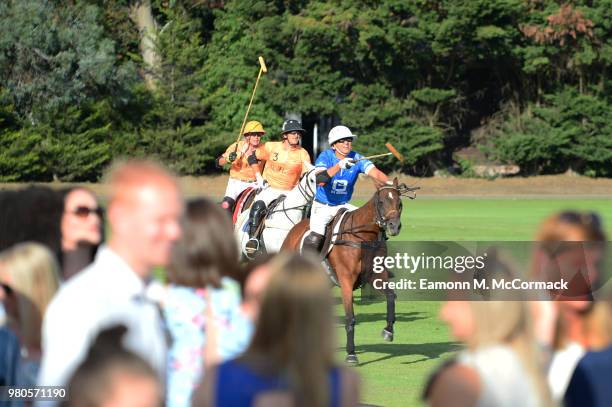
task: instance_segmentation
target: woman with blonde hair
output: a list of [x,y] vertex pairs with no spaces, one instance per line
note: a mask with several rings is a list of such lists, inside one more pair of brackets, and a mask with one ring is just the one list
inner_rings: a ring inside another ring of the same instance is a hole
[[20,385],[35,384],[41,355],[41,333],[43,317],[49,303],[59,287],[59,268],[53,254],[43,245],[36,243],[21,243],[0,254],[0,282],[5,286],[10,288],[10,293],[5,300],[5,305],[8,318],[8,327],[18,336],[21,349],[21,358],[19,366],[17,380]]
[[[486,296],[492,300],[468,301],[447,301],[442,307],[440,316],[450,327],[453,336],[465,343],[466,349],[459,354],[453,363],[447,366],[437,374],[428,387],[425,396],[430,406],[477,406],[481,407],[528,406],[540,407],[552,405],[538,348],[532,332],[531,313],[528,302],[521,301],[520,294],[514,292],[512,300],[508,300],[507,293],[490,291]],[[490,257],[487,262],[487,272],[493,279],[496,275],[506,278],[515,275],[505,262]]]
[[548,293],[550,301],[538,301],[531,305],[536,318],[536,333],[542,348],[549,353],[548,381],[555,401],[561,401],[564,395],[573,372],[580,358],[589,350],[605,347],[610,339],[607,330],[602,328],[609,316],[607,306],[601,307],[594,299],[593,294],[598,288],[602,280],[600,263],[605,252],[606,236],[602,226],[602,219],[595,213],[570,210],[553,214],[545,219],[537,229],[532,268],[533,279],[540,281],[566,279],[568,286],[567,290]]
[[334,361],[334,350],[335,346],[332,307],[332,299],[326,274],[314,258],[304,257],[297,254],[281,253],[269,263],[270,277],[262,298],[254,336],[248,349],[242,357],[224,363],[205,377],[204,382],[194,398],[193,406],[240,406],[263,405],[320,407],[327,406],[357,406],[359,392],[357,375],[350,370],[338,367]]

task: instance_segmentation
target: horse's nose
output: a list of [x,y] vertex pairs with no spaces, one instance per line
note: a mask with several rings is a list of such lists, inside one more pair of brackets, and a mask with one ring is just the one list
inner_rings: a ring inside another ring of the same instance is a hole
[[398,235],[401,229],[401,221],[390,221],[388,224],[388,226],[387,231],[390,236],[394,236]]

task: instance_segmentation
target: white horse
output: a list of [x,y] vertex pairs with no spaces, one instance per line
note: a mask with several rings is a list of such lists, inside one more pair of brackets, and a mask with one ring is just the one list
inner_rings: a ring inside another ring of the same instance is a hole
[[[262,222],[265,222],[263,231],[261,235],[261,243],[267,252],[275,252],[279,251],[286,236],[293,226],[302,220],[303,213],[302,211],[305,206],[313,200],[316,190],[316,173],[314,165],[309,165],[307,172],[303,174],[298,183],[292,190],[287,193],[285,199],[272,210]],[[240,214],[236,221],[234,231],[237,240],[242,254],[248,258],[245,248],[246,244],[249,239],[248,232],[248,221],[250,212],[250,208]]]

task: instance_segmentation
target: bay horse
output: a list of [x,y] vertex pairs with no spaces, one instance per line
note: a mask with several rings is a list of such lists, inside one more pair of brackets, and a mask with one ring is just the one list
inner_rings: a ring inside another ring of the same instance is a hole
[[[386,269],[380,274],[372,273],[374,256],[386,256],[387,250],[386,244],[387,236],[396,236],[401,230],[402,195],[414,199],[413,192],[419,187],[411,188],[403,184],[398,185],[398,179],[395,178],[392,185],[377,183],[377,189],[372,198],[361,207],[345,215],[336,234],[332,238],[333,246],[327,255],[327,262],[335,273],[340,287],[345,316],[346,344],[346,363],[357,364],[358,359],[355,353],[354,330],[356,322],[353,307],[353,291],[377,278],[388,282],[389,275]],[[386,298],[386,325],[382,332],[383,340],[392,341],[394,333],[393,326],[395,322],[395,292],[391,289],[386,287],[383,291]],[[304,234],[309,231],[309,220],[303,220],[291,229],[280,250],[299,250]]]

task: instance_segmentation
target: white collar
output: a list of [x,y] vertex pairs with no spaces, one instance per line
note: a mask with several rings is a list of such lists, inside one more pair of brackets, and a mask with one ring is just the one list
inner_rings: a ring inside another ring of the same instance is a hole
[[147,282],[140,278],[124,259],[106,245],[101,245],[96,255],[94,265],[100,264],[102,267],[94,267],[104,274],[103,278],[112,281],[114,286],[120,291],[130,295],[141,295],[145,290]]

